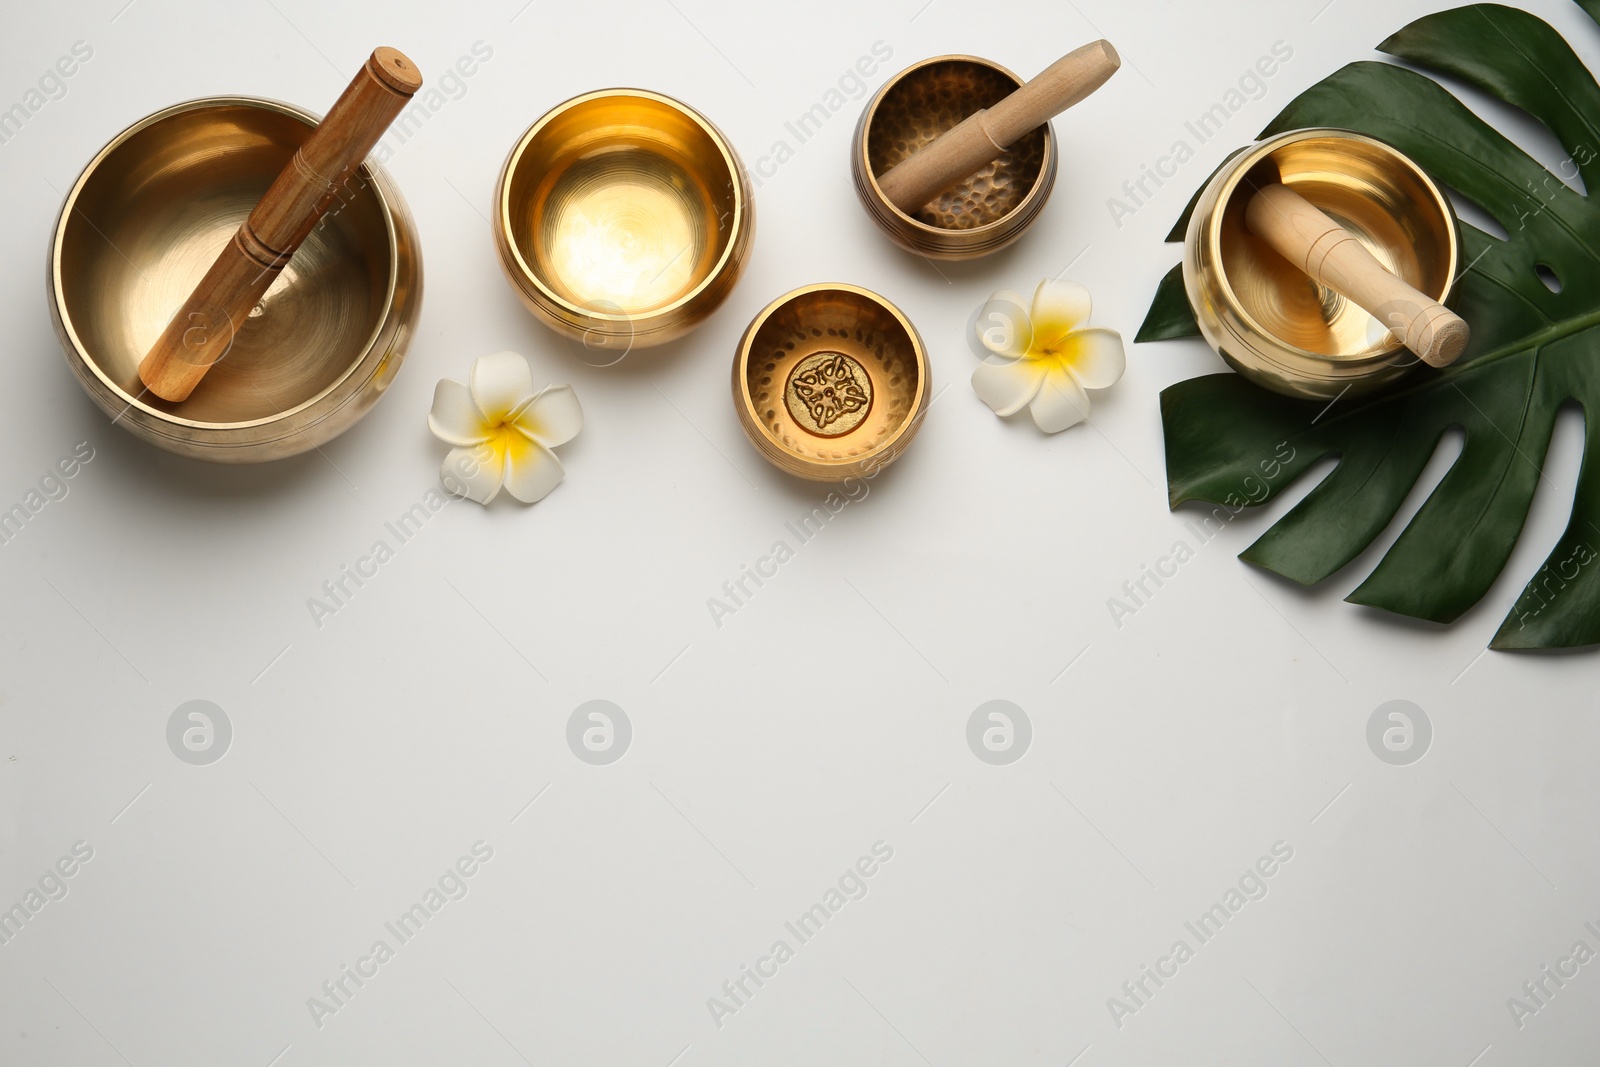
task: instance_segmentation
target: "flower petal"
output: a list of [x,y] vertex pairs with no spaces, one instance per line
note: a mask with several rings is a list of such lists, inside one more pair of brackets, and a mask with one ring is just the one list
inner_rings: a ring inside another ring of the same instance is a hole
[[553,452],[537,441],[518,434],[507,434],[505,441],[505,487],[508,493],[521,502],[529,504],[539,501],[558,485],[564,478],[564,469]]
[[1034,399],[1044,381],[1045,369],[1038,361],[1010,359],[998,356],[991,356],[978,366],[973,373],[971,381],[976,394],[1000,416],[1008,416],[1015,413]]
[[1038,427],[1048,433],[1057,433],[1087,418],[1090,408],[1089,398],[1070,372],[1058,365],[1045,374],[1042,386],[1031,402],[1030,411]]
[[1122,338],[1116,331],[1102,328],[1087,328],[1071,333],[1061,351],[1060,358],[1083,387],[1093,389],[1109,388],[1121,378],[1126,368],[1126,359]]
[[466,446],[479,444],[489,439],[490,430],[472,399],[468,386],[458,381],[443,379],[437,383],[432,407],[428,420],[429,427],[435,436],[452,445]]
[[1087,289],[1077,282],[1046,279],[1036,289],[1031,305],[1031,318],[1034,336],[1033,343],[1036,349],[1052,348],[1089,319],[1093,303]]
[[481,504],[488,504],[499,492],[505,467],[505,456],[503,451],[492,444],[486,443],[468,447],[455,447],[446,457],[441,469],[441,481],[445,489],[454,495],[462,496]]
[[980,342],[990,351],[998,355],[1019,358],[1027,355],[1033,339],[1033,332],[1029,316],[1029,303],[1022,295],[1010,290],[1001,289],[995,292],[981,309],[975,327]]
[[470,390],[473,401],[491,427],[501,424],[521,405],[526,403],[533,393],[532,374],[525,358],[516,352],[504,351],[477,358],[473,364],[470,377]]
[[576,395],[569,385],[549,386],[530,401],[514,418],[513,425],[526,436],[548,447],[558,446],[569,441],[580,432],[583,422],[583,414]]

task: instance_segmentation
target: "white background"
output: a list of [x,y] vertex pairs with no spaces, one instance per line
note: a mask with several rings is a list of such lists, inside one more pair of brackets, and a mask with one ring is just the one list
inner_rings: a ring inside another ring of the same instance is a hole
[[[1454,627],[1439,630],[1342,603],[1448,465],[1447,445],[1380,544],[1319,589],[1305,592],[1233,558],[1324,473],[1231,525],[1119,629],[1105,602],[1187,533],[1166,507],[1158,391],[1222,364],[1200,341],[1131,346],[1157,282],[1179,253],[1160,241],[1197,184],[1299,92],[1437,4],[1423,2],[1031,3],[716,4],[710,0],[492,3],[8,3],[0,36],[0,106],[14,103],[79,39],[94,56],[0,153],[5,255],[0,260],[0,507],[10,507],[80,441],[96,456],[0,556],[0,906],[10,907],[78,840],[95,855],[0,953],[0,1063],[61,1065],[451,1063],[750,1064],[1541,1064],[1591,1062],[1600,1039],[1600,962],[1589,964],[1519,1030],[1505,1002],[1600,923],[1594,657],[1479,654],[1565,523],[1582,442],[1578,419],[1562,422],[1530,523],[1501,581]],[[391,396],[323,452],[253,469],[210,466],[159,453],[107,423],[62,364],[42,285],[49,228],[63,194],[93,152],[128,123],[178,100],[222,92],[274,96],[323,112],[373,45],[398,45],[432,76],[481,41],[494,55],[388,164],[419,220],[427,274],[422,325]],[[1069,49],[1104,34],[1127,61],[1107,88],[1056,122],[1064,157],[1051,205],[1019,246],[983,261],[938,267],[896,250],[866,219],[847,176],[854,99],[757,191],[758,234],[748,271],[724,308],[690,338],[603,370],[585,366],[522,309],[499,274],[485,217],[503,155],[538,114],[574,93],[620,84],[665,91],[705,111],[752,165],[879,40],[894,53],[869,86],[925,55],[967,50],[1031,75]],[[860,283],[898,302],[927,339],[938,400],[912,449],[718,629],[705,604],[827,492],[779,475],[746,444],[729,401],[729,366],[740,331],[759,307],[789,288],[826,279]],[[506,347],[579,392],[587,425],[562,453],[568,480],[538,506],[451,504],[319,629],[306,604],[434,485],[444,449],[424,424],[435,383]],[[998,419],[971,394],[967,320],[992,289],[1031,285],[1066,268],[1096,296],[1094,320],[1130,338],[1127,377],[1094,401],[1093,422],[1053,437]],[[1105,203],[1280,40],[1294,56],[1154,200],[1118,229]],[[455,900],[319,1028],[306,1004],[479,839],[495,851]],[[881,839],[895,851],[868,886],[719,1029],[707,1006],[855,861]],[[1277,841],[1294,849],[1269,886],[1119,1028],[1106,1001],[1159,957]],[[989,699],[1014,700],[1033,722],[1032,749],[1009,767],[980,763],[965,742],[967,717]],[[209,767],[180,763],[164,739],[168,716],[189,699],[214,700],[233,723],[231,750]],[[635,736],[619,763],[590,767],[566,746],[567,716],[596,697],[625,708]],[[1391,767],[1367,748],[1367,718],[1395,698],[1423,707],[1435,733],[1421,762]],[[1552,168],[1565,153],[1503,105],[1467,98]],[[1600,33],[1574,4],[1531,4],[1599,64]]]

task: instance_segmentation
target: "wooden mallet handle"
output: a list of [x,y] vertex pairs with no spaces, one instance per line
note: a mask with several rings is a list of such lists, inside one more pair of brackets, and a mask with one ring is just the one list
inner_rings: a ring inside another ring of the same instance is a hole
[[310,232],[338,198],[338,191],[422,84],[420,73],[410,60],[394,48],[380,47],[374,52],[319,125],[301,145],[221,253],[140,364],[139,375],[146,387],[161,399],[176,402],[187,398],[211,366],[228,351],[239,328]]
[[1460,356],[1471,330],[1463,319],[1386,269],[1355,236],[1287,186],[1272,183],[1257,191],[1246,207],[1246,226],[1316,282],[1340,293],[1374,316],[1400,338],[1406,347],[1431,366],[1444,367]]
[[989,109],[978,111],[881,176],[877,183],[888,201],[906,214],[913,213],[950,186],[972,175],[1024,135],[1093,93],[1120,68],[1120,57],[1112,45],[1103,39],[1072,51]]

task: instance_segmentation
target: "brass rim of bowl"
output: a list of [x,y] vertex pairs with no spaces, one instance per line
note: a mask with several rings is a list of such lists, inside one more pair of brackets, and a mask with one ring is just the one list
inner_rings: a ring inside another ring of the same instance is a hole
[[[1444,292],[1430,295],[1443,304],[1454,284],[1459,258],[1459,238],[1451,205],[1442,191],[1421,167],[1387,142],[1355,131],[1331,127],[1315,127],[1286,132],[1261,142],[1239,156],[1216,198],[1216,207],[1207,229],[1208,256],[1219,284],[1232,309],[1244,323],[1261,336],[1273,338],[1281,346],[1312,362],[1346,366],[1384,359],[1403,349],[1405,345],[1390,334],[1391,342],[1356,359],[1329,356],[1288,343],[1266,328],[1251,314],[1234,291],[1220,255],[1223,209],[1251,169],[1262,159],[1284,146],[1304,140],[1321,139],[1346,139],[1360,141],[1378,148],[1418,178],[1446,222],[1448,259]],[[1270,353],[1256,353],[1266,361],[1290,374],[1330,381],[1341,381],[1346,376],[1335,374],[1318,375],[1275,359]]]
[[[170,106],[133,123],[109,141],[86,165],[64,200],[53,234],[51,264],[54,297],[58,317],[71,340],[75,356],[92,371],[101,382],[131,407],[148,413],[162,422],[201,429],[231,430],[268,425],[305,410],[337,391],[367,359],[384,329],[384,323],[393,302],[398,279],[397,235],[390,203],[372,177],[365,162],[361,167],[381,209],[390,255],[384,300],[378,320],[362,347],[360,355],[320,392],[291,408],[258,419],[226,423],[197,421],[145,404],[139,397],[131,396],[103,372],[97,361],[90,357],[66,308],[61,259],[66,228],[81,192],[107,157],[134,136],[153,125],[182,112],[210,107],[244,105],[275,111],[302,120],[314,128],[321,120],[317,114],[285,102],[249,96],[217,96],[192,99]],[[284,436],[297,436],[307,431],[299,428]]]
[[[800,465],[816,471],[851,468],[868,469],[876,459],[888,453],[895,459],[902,441],[915,432],[926,412],[926,399],[930,390],[928,358],[922,338],[911,322],[897,306],[882,295],[860,286],[840,282],[810,284],[787,292],[770,302],[750,321],[740,342],[735,371],[744,425],[757,427],[762,437],[757,449],[767,456],[780,455]],[[749,390],[748,367],[752,348],[761,328],[773,314],[786,304],[812,293],[842,290],[863,297],[889,312],[905,330],[910,341],[919,379],[916,403],[900,425],[869,452],[841,461],[802,456],[786,448],[758,416]],[[781,469],[794,473],[788,466],[780,465]]]
[[1017,74],[1001,64],[971,54],[945,54],[926,59],[908,66],[884,84],[872,98],[865,118],[858,130],[858,146],[862,160],[861,171],[877,200],[899,220],[926,234],[947,236],[953,234],[983,236],[1011,225],[1019,215],[1031,209],[1037,200],[1049,195],[1053,183],[1050,179],[1056,151],[1055,137],[1052,124],[1045,123],[1045,143],[1039,173],[1026,195],[1007,213],[991,222],[965,230],[953,230],[930,225],[902,211],[885,196],[868,161],[868,140],[879,106],[893,88],[907,77],[935,64],[954,61],[965,62],[991,68],[1011,79],[1020,87],[1024,82]]
[[514,258],[521,276],[536,286],[540,294],[571,313],[593,320],[622,323],[633,323],[669,314],[696,299],[721,276],[738,243],[739,236],[745,224],[746,207],[742,193],[735,196],[734,217],[724,249],[716,262],[693,288],[670,303],[636,314],[606,312],[584,306],[562,297],[549,287],[528,264],[517,241],[509,237],[513,232],[510,213],[511,176],[515,171],[525,151],[545,126],[565,112],[593,100],[618,97],[637,97],[660,103],[678,111],[702,129],[716,146],[723,159],[736,190],[740,187],[742,167],[720,131],[694,108],[670,96],[638,88],[613,88],[588,92],[573,97],[548,110],[526,130],[513,149],[501,171],[498,209],[500,232],[509,236],[505,244]]

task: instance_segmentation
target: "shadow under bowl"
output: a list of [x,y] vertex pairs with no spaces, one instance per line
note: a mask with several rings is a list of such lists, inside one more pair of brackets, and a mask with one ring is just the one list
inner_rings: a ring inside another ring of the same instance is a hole
[[580,95],[550,110],[527,130],[507,157],[496,191],[495,243],[502,267],[524,305],[550,327],[591,347],[622,352],[672,341],[700,323],[727,298],[745,265],[754,234],[752,190],[736,153],[720,131],[696,111],[669,97],[639,89],[611,89]]
[[380,166],[368,161],[340,191],[340,201],[311,234],[189,399],[173,404],[149,394],[137,376],[139,363],[226,243],[318,121],[316,115],[284,103],[244,97],[215,97],[178,104],[139,121],[115,137],[91,160],[66,196],[53,234],[48,276],[51,311],[68,363],[90,396],[118,425],[172,453],[219,462],[256,462],[286,457],[323,444],[354,424],[378,400],[400,366],[420,309],[422,279],[417,234],[399,190]]
[[923,342],[914,327],[894,305],[872,291],[841,283],[824,283],[797,289],[775,300],[754,318],[741,339],[733,369],[733,395],[740,424],[758,452],[781,470],[808,480],[832,482],[874,473],[900,456],[918,432],[930,393],[930,373]]

